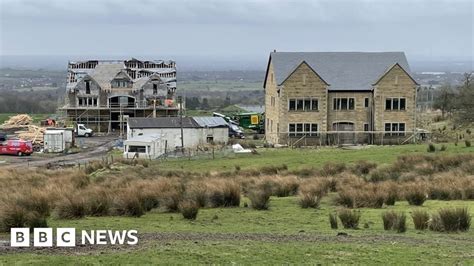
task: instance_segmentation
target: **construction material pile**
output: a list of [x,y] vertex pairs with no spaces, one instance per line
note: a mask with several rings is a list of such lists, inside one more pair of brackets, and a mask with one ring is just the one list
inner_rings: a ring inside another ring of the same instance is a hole
[[15,127],[13,126],[30,125],[33,121],[33,120],[29,115],[25,114],[18,114],[20,115],[11,116],[8,120],[3,123],[2,127],[6,127],[10,126]]
[[18,138],[31,141],[35,145],[43,145],[43,135],[45,131],[45,128],[33,125],[32,126],[33,119],[29,115],[25,114],[19,114],[11,117],[0,126],[1,130],[6,132],[15,134]]

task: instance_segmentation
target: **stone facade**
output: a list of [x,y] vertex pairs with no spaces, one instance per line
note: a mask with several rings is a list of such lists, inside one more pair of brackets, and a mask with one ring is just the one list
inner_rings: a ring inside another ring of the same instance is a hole
[[[279,86],[275,79],[274,67],[270,59],[267,71],[265,86],[266,141],[275,144],[302,145],[317,145],[355,143],[386,143],[391,139],[396,139],[395,143],[401,143],[413,134],[415,125],[415,97],[417,84],[403,68],[398,63],[386,71],[372,87],[365,90],[331,90],[331,86],[318,74],[317,69],[313,69],[304,61],[300,64],[296,68]],[[289,101],[293,99],[316,99],[318,103],[318,110],[293,110]],[[304,124],[302,123],[317,124],[318,134],[299,134],[293,135],[289,124]],[[386,123],[404,123],[404,133],[398,134],[386,134],[385,129]],[[398,99],[393,101],[398,105],[398,110],[386,110],[386,98],[405,99],[405,105],[402,109]],[[346,99],[348,107],[339,109],[334,106],[336,99]]]

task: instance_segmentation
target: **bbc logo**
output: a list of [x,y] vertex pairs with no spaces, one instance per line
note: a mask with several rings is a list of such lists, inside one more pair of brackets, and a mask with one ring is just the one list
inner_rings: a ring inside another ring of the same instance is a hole
[[[38,247],[53,247],[53,228],[34,228],[33,233],[33,246]],[[61,247],[75,247],[76,232],[75,228],[56,228],[56,246]],[[30,228],[11,228],[11,234],[10,245],[13,247],[30,247]]]

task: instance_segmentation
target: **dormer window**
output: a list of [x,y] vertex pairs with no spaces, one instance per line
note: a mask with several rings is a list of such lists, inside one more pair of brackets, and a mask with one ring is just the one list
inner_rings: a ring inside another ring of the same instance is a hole
[[158,85],[157,84],[153,84],[153,95],[157,95],[158,93]]
[[90,81],[85,81],[86,90],[86,94],[91,94],[90,83]]

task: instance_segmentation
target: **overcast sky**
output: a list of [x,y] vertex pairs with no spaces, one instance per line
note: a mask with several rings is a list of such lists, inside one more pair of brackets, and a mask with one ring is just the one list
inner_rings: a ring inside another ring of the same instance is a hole
[[406,51],[409,60],[472,60],[474,48],[473,16],[474,0],[388,0],[384,1],[354,0],[329,0],[325,1],[311,0],[276,1],[266,0],[197,0],[193,1],[169,0],[82,0],[78,1],[62,0],[0,0],[1,6],[0,55],[27,55],[88,56],[99,55],[107,57],[152,55],[159,58],[186,57],[198,59],[217,58],[224,60],[244,60],[265,61],[272,50],[287,51]]

